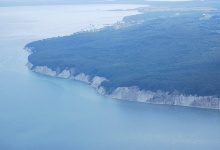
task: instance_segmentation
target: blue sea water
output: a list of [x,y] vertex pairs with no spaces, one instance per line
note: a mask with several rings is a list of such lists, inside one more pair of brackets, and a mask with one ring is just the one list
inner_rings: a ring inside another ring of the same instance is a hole
[[[15,7],[17,8],[0,8],[5,13],[0,15],[0,109],[0,150],[104,150],[110,150],[114,149],[119,150],[201,150],[220,150],[220,111],[193,108],[159,105],[154,105],[118,100],[110,99],[97,94],[94,89],[83,83],[79,82],[62,79],[47,77],[30,72],[25,65],[27,59],[28,53],[22,49],[26,43],[36,39],[41,35],[39,32],[46,29],[39,27],[40,22],[35,20],[38,15],[27,17],[21,12],[32,11],[36,8],[27,7],[29,8]],[[85,7],[79,6],[73,6],[77,9],[77,13],[91,14],[91,11],[95,15],[100,13],[96,8],[86,12]],[[102,23],[111,23],[106,17]],[[21,15],[20,19],[13,15]],[[97,20],[104,18],[100,16]],[[88,25],[88,22],[81,22]],[[41,33],[47,35],[45,32]]]

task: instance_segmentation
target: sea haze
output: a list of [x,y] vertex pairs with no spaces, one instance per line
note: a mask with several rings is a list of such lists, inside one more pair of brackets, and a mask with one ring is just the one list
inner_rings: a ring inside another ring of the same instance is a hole
[[211,110],[169,106],[143,104],[106,98],[97,94],[94,89],[80,82],[66,80],[42,76],[29,71],[25,65],[27,61],[28,52],[24,51],[23,48],[27,43],[32,41],[50,37],[67,35],[87,29],[94,28],[98,28],[121,21],[124,16],[136,14],[139,12],[133,11],[104,11],[111,9],[118,9],[135,8],[140,6],[126,5],[84,5],[77,6],[60,6],[16,7],[0,7],[0,73],[0,150],[46,150],[50,149],[57,150],[70,150],[74,149],[85,150],[104,150],[121,149],[132,150],[136,149],[143,150],[160,150],[164,149],[175,150],[205,150],[209,149],[216,150],[220,150],[220,143],[219,139],[220,131],[220,112],[216,110]]

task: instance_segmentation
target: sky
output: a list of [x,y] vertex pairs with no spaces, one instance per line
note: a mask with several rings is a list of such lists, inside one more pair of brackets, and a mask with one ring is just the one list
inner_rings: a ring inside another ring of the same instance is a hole
[[[145,4],[150,1],[183,1],[192,1],[190,0],[0,0],[0,6],[20,5],[41,5],[45,4],[49,5],[58,4],[91,4],[108,3],[120,3],[127,4],[125,3],[132,4]],[[201,1],[199,0],[193,0],[196,1]]]

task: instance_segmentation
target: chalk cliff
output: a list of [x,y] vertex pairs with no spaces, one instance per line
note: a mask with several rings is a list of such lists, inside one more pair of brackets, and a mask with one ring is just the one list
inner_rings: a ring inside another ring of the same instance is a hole
[[127,87],[119,87],[110,93],[106,93],[105,87],[101,86],[102,82],[108,80],[104,77],[102,77],[96,76],[92,78],[90,76],[83,73],[77,74],[75,74],[75,70],[74,68],[62,70],[61,72],[59,68],[55,71],[50,68],[46,66],[39,66],[33,67],[32,63],[28,63],[27,65],[29,69],[33,71],[34,72],[49,76],[69,79],[81,81],[86,83],[90,85],[95,88],[98,93],[106,96],[111,98],[125,100],[141,102],[155,104],[160,104],[175,105],[184,106],[195,107],[211,109],[220,109],[220,99],[214,96],[207,96],[187,95],[179,94],[178,92],[170,93],[158,90],[157,92],[148,91],[144,90],[140,90],[137,86]]

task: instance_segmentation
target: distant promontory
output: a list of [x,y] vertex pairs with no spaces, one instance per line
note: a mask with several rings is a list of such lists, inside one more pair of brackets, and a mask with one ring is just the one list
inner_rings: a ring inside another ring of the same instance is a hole
[[51,76],[79,80],[91,85],[101,94],[113,98],[156,104],[163,104],[187,106],[214,109],[220,109],[220,13],[216,10],[205,10],[179,9],[163,10],[157,11],[148,11],[135,16],[125,17],[123,21],[112,26],[109,26],[99,30],[82,32],[68,36],[52,38],[36,41],[28,44],[24,47],[32,51],[28,58],[30,69],[35,72]]

